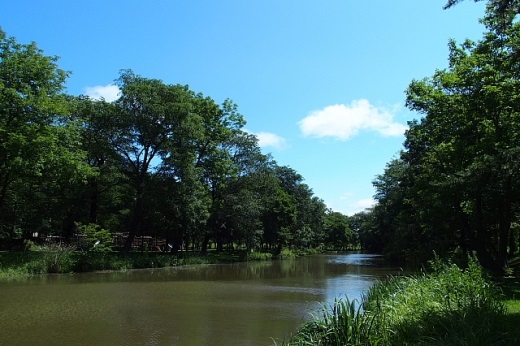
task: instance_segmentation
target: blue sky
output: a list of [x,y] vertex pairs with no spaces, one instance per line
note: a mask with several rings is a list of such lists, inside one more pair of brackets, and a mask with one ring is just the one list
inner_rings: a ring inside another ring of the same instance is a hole
[[46,55],[60,55],[59,67],[72,72],[67,83],[67,93],[75,95],[84,94],[114,98],[118,93],[111,84],[118,76],[120,70],[129,68],[143,77],[160,79],[169,84],[185,84],[220,103],[228,97],[234,101],[247,121],[246,129],[257,135],[264,152],[271,153],[278,164],[290,166],[303,176],[316,195],[334,210],[350,215],[372,205],[374,190],[371,182],[398,153],[402,146],[407,121],[418,116],[404,108],[405,90],[412,80],[431,76],[436,70],[447,67],[448,40],[480,39],[485,28],[477,21],[484,15],[484,4],[467,0],[449,10],[441,9],[446,0],[327,0],[153,0],[55,1],[1,0],[0,5],[0,25],[8,36],[14,36],[21,43],[36,42]]

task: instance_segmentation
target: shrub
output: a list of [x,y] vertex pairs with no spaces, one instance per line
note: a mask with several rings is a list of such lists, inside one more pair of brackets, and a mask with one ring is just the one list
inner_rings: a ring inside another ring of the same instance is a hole
[[103,228],[99,225],[90,223],[91,224],[84,225],[77,223],[76,225],[79,232],[86,236],[83,240],[79,247],[87,251],[104,252],[108,252],[112,250],[113,239],[109,231]]
[[249,261],[257,261],[268,260],[272,259],[273,256],[272,253],[264,252],[252,251],[254,252],[248,252],[246,256],[246,260]]
[[73,247],[56,244],[52,244],[41,248],[39,256],[36,256],[31,260],[25,263],[25,271],[29,274],[63,273],[67,273],[72,272],[75,264],[74,253]]
[[280,260],[281,259],[293,259],[297,257],[297,253],[290,249],[286,248],[283,248],[279,255]]

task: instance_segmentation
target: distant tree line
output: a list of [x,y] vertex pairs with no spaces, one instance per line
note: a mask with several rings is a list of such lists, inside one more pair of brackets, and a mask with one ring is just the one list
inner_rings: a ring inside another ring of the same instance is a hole
[[[518,1],[489,1],[486,15],[483,20],[487,30],[481,40],[476,42],[467,40],[461,44],[449,42],[449,68],[435,71],[433,77],[412,81],[406,92],[406,104],[410,109],[419,113],[422,118],[410,122],[403,149],[399,156],[387,164],[385,171],[374,180],[377,204],[374,208],[353,217],[353,229],[359,231],[361,243],[368,249],[383,252],[392,257],[421,262],[433,255],[434,251],[440,254],[476,252],[481,264],[490,269],[503,270],[513,256],[517,256],[520,227],[520,24],[517,19],[520,7]],[[450,6],[459,1],[450,1]]]
[[189,89],[187,85],[170,85],[158,80],[141,77],[130,70],[121,70],[117,83],[121,94],[116,101],[95,100],[85,96],[71,96],[63,92],[68,73],[58,67],[56,57],[45,56],[35,43],[21,44],[0,30],[0,247],[5,249],[21,243],[36,234],[59,235],[69,240],[82,224],[127,234],[124,250],[129,251],[136,236],[147,235],[165,238],[175,253],[183,246],[206,251],[210,242],[220,250],[227,246],[240,246],[250,249],[267,249],[325,247],[347,248],[355,245],[357,240],[345,215],[329,210],[295,170],[277,164],[270,155],[262,154],[255,136],[244,131],[245,120],[233,102],[228,99],[219,105],[212,99]]

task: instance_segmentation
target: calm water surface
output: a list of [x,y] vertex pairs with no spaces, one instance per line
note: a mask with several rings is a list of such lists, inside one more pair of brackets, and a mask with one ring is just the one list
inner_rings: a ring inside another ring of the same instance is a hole
[[357,299],[378,279],[395,272],[399,269],[385,267],[378,256],[359,253],[316,255],[293,260],[198,266],[110,273],[97,273],[49,276],[34,278],[21,282],[0,283],[0,345],[271,345],[273,338],[279,341],[296,330],[322,302],[333,302],[335,298],[347,295],[352,299]]

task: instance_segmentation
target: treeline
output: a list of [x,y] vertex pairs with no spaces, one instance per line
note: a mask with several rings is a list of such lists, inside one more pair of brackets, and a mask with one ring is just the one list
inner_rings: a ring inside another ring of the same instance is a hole
[[349,227],[347,217],[327,209],[323,201],[315,196],[300,174],[289,167],[278,165],[271,156],[262,153],[255,136],[244,131],[245,120],[233,102],[228,99],[219,105],[212,99],[189,89],[187,85],[170,85],[158,80],[141,77],[130,70],[122,70],[116,83],[120,90],[119,98],[112,102],[68,95],[63,90],[68,73],[58,67],[56,57],[45,56],[35,43],[21,45],[0,30],[0,247],[10,249],[37,235],[57,235],[69,239],[80,229],[127,233],[124,250],[130,250],[135,236],[145,235],[165,238],[174,252],[184,246],[205,251],[210,243],[220,249],[228,245],[257,249],[332,247],[344,248],[355,245],[356,238]]
[[[449,45],[449,68],[435,71],[432,77],[412,81],[406,92],[406,103],[409,109],[423,115],[421,119],[410,122],[403,149],[399,156],[387,164],[385,171],[374,180],[377,204],[373,209],[355,216],[362,244],[369,249],[383,252],[392,257],[422,262],[436,251],[440,255],[459,252],[465,258],[467,252],[476,252],[481,264],[490,269],[502,270],[508,266],[508,261],[518,253],[520,222],[520,24],[517,19],[520,7],[519,1],[490,0],[483,21],[487,29],[482,39],[476,42],[468,40],[461,44],[451,41]],[[449,6],[459,1],[450,1]]]

